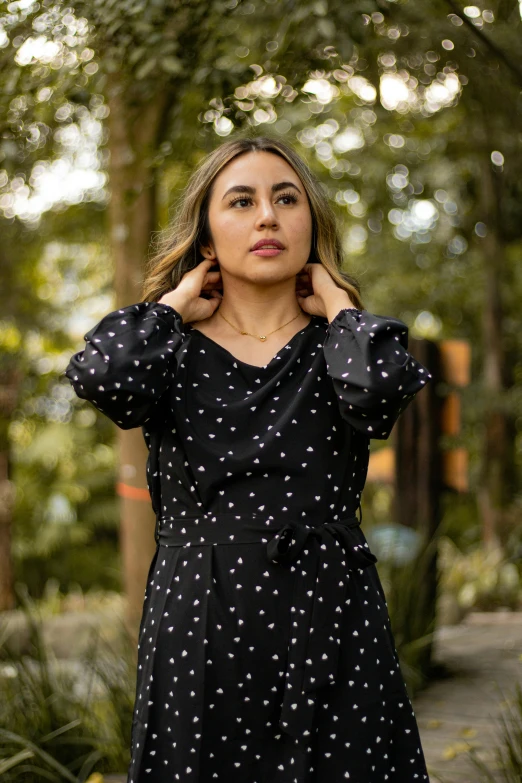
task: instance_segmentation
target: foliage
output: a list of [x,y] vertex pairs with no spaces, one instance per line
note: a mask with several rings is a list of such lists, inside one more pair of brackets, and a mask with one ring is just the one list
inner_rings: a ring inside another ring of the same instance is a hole
[[411,698],[426,684],[431,674],[431,648],[434,636],[435,622],[431,592],[433,588],[432,572],[436,567],[434,559],[436,548],[435,540],[424,544],[416,556],[404,565],[397,565],[381,560],[378,564],[379,573],[383,586],[402,672]]
[[[59,579],[63,590],[74,579],[86,589],[90,580],[112,590],[118,585],[114,431],[102,415],[75,399],[59,374],[86,328],[112,307],[113,272],[106,242],[112,226],[107,183],[115,116],[124,116],[134,148],[128,153],[149,168],[157,193],[156,228],[163,225],[192,165],[224,138],[243,128],[280,135],[296,145],[322,180],[338,213],[344,237],[347,267],[361,279],[367,308],[403,317],[416,336],[468,339],[473,346],[472,385],[462,392],[463,428],[458,442],[469,450],[471,491],[478,487],[485,415],[492,404],[513,416],[513,438],[520,452],[522,334],[519,327],[519,302],[522,296],[520,40],[520,14],[517,1],[462,7],[453,0],[340,1],[242,0],[182,3],[135,0],[44,2],[10,2],[0,11],[0,211],[4,241],[0,256],[4,295],[0,333],[1,361],[22,371],[17,409],[7,431],[17,495],[14,513],[14,553],[17,577],[40,595],[48,575]],[[489,400],[480,377],[486,359],[481,320],[487,289],[486,270],[494,264],[501,281],[505,313],[498,323],[498,338],[510,356],[507,391]],[[161,120],[151,148],[141,145],[144,111],[158,102]],[[86,184],[68,189],[41,185],[54,167]],[[521,460],[518,456],[511,494],[521,496]],[[484,193],[492,189],[497,209],[486,210]],[[494,253],[486,244],[493,233],[498,240]],[[468,528],[477,520],[470,508]]]
[[65,591],[60,588],[60,580],[49,578],[46,582],[41,596],[37,600],[30,598],[31,592],[25,584],[18,586],[18,590],[35,608],[40,619],[44,619],[70,612],[82,612],[99,613],[108,610],[116,612],[123,616],[124,612],[125,599],[121,592],[112,592],[93,587],[84,592],[79,584],[72,584],[69,589]]
[[504,696],[503,702],[506,706],[499,722],[498,744],[496,748],[496,764],[494,769],[478,757],[474,751],[470,751],[470,758],[476,771],[480,774],[479,783],[519,783],[522,778],[522,685],[519,681],[514,687],[512,692],[508,697]]
[[454,596],[463,614],[472,610],[491,611],[501,608],[516,610],[522,608],[522,582],[519,571],[515,563],[509,561],[502,550],[497,548],[487,548],[482,545],[477,545],[463,553],[447,536],[439,540],[439,561],[441,573],[440,584],[441,593]]
[[[135,683],[135,661],[126,653],[116,656],[100,649],[96,638],[84,659],[70,668],[53,658],[43,641],[40,621],[29,603],[24,603],[24,609],[30,625],[33,655],[18,657],[10,650],[4,633],[0,648],[3,662],[0,669],[0,774],[4,782],[32,783],[36,780],[84,782],[93,770],[104,772],[121,772],[129,762],[130,733]],[[125,649],[133,649],[130,643]]]
[[[41,302],[53,301],[52,314],[46,306],[24,333],[23,320],[5,319],[5,330],[16,328],[20,337],[17,355],[24,376],[17,407],[8,424],[11,455],[16,493],[13,511],[15,531],[13,549],[16,580],[29,584],[33,595],[40,595],[47,578],[56,576],[65,590],[73,580],[86,589],[94,582],[107,589],[118,589],[120,585],[118,546],[118,505],[114,492],[116,457],[113,447],[114,431],[109,421],[76,399],[72,389],[58,380],[57,373],[67,362],[72,351],[71,337],[65,335],[65,324],[74,335],[84,332],[93,318],[110,304],[112,276],[105,252],[81,233],[75,243],[71,227],[70,243],[48,243],[40,258],[34,261],[28,284]],[[70,312],[71,301],[76,306],[72,318]],[[97,305],[93,301],[93,291],[97,294]],[[39,307],[33,304],[33,310],[39,314]]]

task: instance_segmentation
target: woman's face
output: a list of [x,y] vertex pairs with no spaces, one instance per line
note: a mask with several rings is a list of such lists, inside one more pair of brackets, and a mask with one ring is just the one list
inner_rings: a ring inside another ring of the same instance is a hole
[[[300,178],[294,170],[282,157],[269,152],[257,151],[243,154],[231,161],[215,178],[209,204],[209,221],[212,240],[203,250],[205,257],[217,257],[224,282],[228,276],[259,285],[271,285],[293,277],[304,267],[310,257],[312,234],[312,218],[307,195]],[[276,248],[254,249],[257,242],[274,240],[281,246]]]

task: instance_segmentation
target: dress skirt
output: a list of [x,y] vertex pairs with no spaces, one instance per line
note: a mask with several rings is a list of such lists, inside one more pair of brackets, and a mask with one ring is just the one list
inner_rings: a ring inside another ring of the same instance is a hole
[[161,520],[157,530],[158,547],[150,568],[140,635],[136,711],[133,729],[133,758],[128,783],[180,781],[225,781],[257,783],[317,783],[347,780],[360,782],[428,780],[415,719],[400,671],[383,592],[369,548],[356,518],[309,527],[290,523],[282,528],[261,517],[226,514]]

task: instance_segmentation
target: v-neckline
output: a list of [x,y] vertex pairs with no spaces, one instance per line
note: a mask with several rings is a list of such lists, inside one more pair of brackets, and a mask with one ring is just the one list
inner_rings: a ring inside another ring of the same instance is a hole
[[297,337],[305,333],[315,321],[315,316],[311,316],[311,319],[308,324],[294,334],[286,344],[272,357],[268,363],[262,366],[250,364],[239,359],[226,348],[200,330],[195,328],[189,323],[191,333],[196,332],[209,342],[225,353],[236,363],[249,368],[257,370],[266,370],[279,356],[279,355],[295,341]]

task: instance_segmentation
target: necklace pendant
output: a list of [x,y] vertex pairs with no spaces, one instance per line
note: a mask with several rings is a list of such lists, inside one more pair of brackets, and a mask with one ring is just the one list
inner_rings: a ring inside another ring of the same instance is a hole
[[261,341],[265,341],[266,340],[266,336],[259,336],[259,338]]

